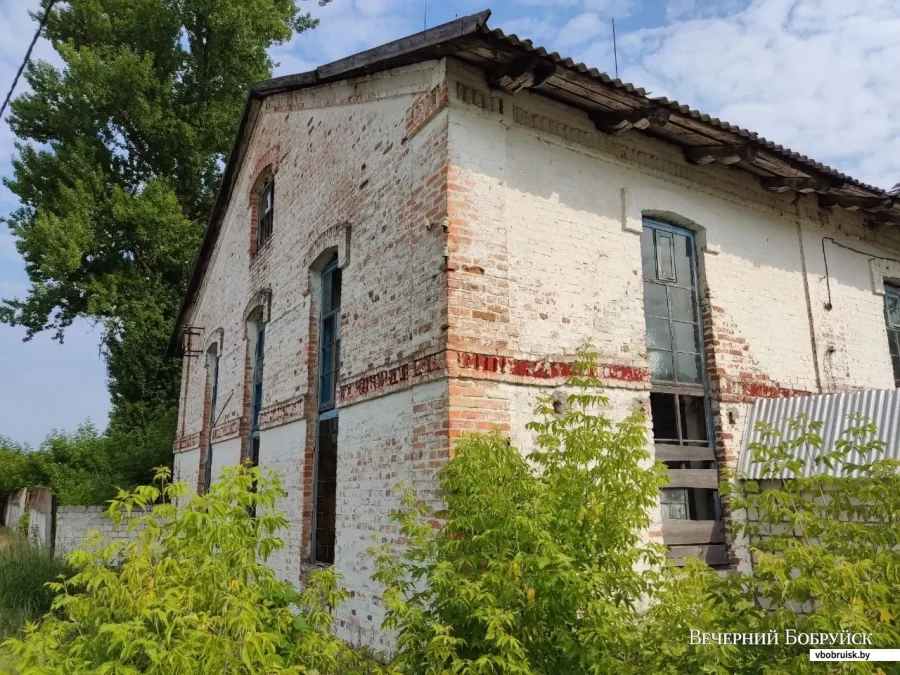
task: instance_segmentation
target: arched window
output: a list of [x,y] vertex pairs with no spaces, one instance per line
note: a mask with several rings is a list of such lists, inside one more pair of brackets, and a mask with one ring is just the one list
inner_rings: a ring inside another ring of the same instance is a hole
[[318,370],[319,392],[317,429],[315,450],[314,517],[312,553],[315,562],[333,564],[335,555],[336,524],[338,412],[336,408],[336,397],[340,366],[341,295],[342,274],[336,255],[321,273],[320,341]]
[[274,176],[270,175],[266,180],[261,189],[257,198],[257,251],[261,250],[264,245],[268,242],[272,235],[274,227],[274,210],[275,188]]

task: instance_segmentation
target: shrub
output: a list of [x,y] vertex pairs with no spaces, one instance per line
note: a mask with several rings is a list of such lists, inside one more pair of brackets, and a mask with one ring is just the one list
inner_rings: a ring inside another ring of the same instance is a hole
[[[109,516],[137,531],[136,541],[105,544],[97,539],[88,542],[87,550],[73,553],[68,558],[76,573],[67,581],[51,585],[58,594],[51,613],[19,639],[8,640],[4,645],[17,669],[51,674],[111,672],[126,673],[355,673],[376,672],[378,665],[352,650],[330,634],[332,608],[347,596],[330,570],[314,574],[302,593],[277,579],[265,562],[271,552],[284,546],[275,533],[287,525],[285,518],[274,511],[275,500],[285,495],[276,477],[263,477],[258,470],[232,466],[206,495],[187,498],[187,486],[167,483],[168,469],[159,472],[159,487],[145,486],[121,495],[110,504]],[[132,511],[159,502],[148,516],[131,517]],[[178,508],[171,502],[179,498],[187,502]]]
[[648,452],[643,411],[614,424],[601,411],[607,400],[595,392],[596,380],[589,374],[596,355],[586,348],[581,351],[565,412],[556,415],[550,397],[540,403],[541,420],[528,426],[536,433],[537,450],[526,459],[499,433],[463,436],[456,445],[455,456],[439,476],[448,508],[437,516],[447,519],[437,533],[429,523],[430,510],[407,491],[404,500],[407,509],[393,516],[410,548],[398,559],[385,548],[378,557],[376,578],[385,584],[386,627],[398,632],[397,668],[408,674],[479,673],[618,673],[633,649],[636,612],[653,587],[653,568],[662,564],[662,548],[642,542],[662,479]]

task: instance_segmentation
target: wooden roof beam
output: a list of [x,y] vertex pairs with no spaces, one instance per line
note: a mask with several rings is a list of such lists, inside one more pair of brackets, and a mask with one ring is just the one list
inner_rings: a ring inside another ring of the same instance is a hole
[[490,83],[492,87],[499,89],[509,94],[514,94],[524,89],[536,89],[545,83],[558,70],[556,65],[543,60],[530,57],[525,57],[507,64],[496,71],[490,78]]
[[806,194],[815,192],[822,194],[826,194],[835,188],[841,187],[841,184],[836,184],[832,181],[823,178],[803,177],[791,177],[773,176],[775,177],[762,178],[761,183],[764,188],[772,191],[779,192],[794,191]]
[[899,199],[890,197],[868,197],[850,196],[834,194],[819,195],[819,205],[824,208],[839,208],[852,211],[861,210],[872,212],[886,211],[892,208]]
[[725,145],[702,146],[692,146],[684,149],[684,156],[688,162],[699,165],[705,165],[716,161],[728,165],[740,162],[752,163],[756,158],[758,153],[756,148],[748,144],[723,144]]
[[669,122],[670,110],[663,108],[657,107],[655,108],[645,108],[621,111],[602,112],[598,111],[590,113],[590,118],[598,130],[611,134],[619,133],[633,128],[642,130],[651,127],[663,127]]

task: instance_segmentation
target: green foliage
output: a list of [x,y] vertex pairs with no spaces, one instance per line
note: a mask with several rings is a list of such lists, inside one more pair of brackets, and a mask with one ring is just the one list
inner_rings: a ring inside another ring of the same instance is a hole
[[[719,572],[694,559],[683,568],[663,564],[662,551],[641,542],[663,479],[650,461],[641,414],[613,425],[597,408],[607,402],[590,391],[595,382],[587,373],[595,355],[583,349],[566,411],[556,414],[549,399],[538,408],[542,420],[528,426],[536,432],[538,449],[525,460],[499,433],[463,437],[440,479],[447,510],[435,513],[407,490],[401,511],[393,517],[409,547],[399,556],[387,546],[378,554],[376,578],[385,584],[386,627],[399,635],[395,667],[405,674],[510,673],[526,675],[598,673],[748,673],[873,672],[869,663],[845,663],[833,669],[809,661],[809,644],[789,644],[786,633],[870,634],[875,647],[896,647],[900,639],[900,462],[879,457],[883,444],[873,440],[875,427],[858,417],[833,448],[823,448],[819,424],[797,419],[791,439],[781,439],[769,428],[763,442],[750,446],[767,482],[732,479],[722,491],[736,521],[734,532],[753,554],[752,572]],[[691,632],[778,635],[776,644],[690,644]],[[814,476],[774,481],[785,469],[801,475],[797,451],[816,469]],[[838,477],[824,474],[822,467],[839,467]]]
[[102,504],[116,496],[118,490],[131,488],[151,481],[155,473],[154,468],[170,461],[175,424],[175,412],[171,411],[132,431],[122,430],[119,425],[112,425],[106,434],[102,434],[90,423],[83,424],[73,433],[54,432],[48,436],[39,449],[32,451],[9,442],[0,442],[0,469],[8,467],[8,471],[0,475],[0,496],[25,487],[43,486],[51,488],[61,505]]
[[222,162],[228,151],[249,84],[270,77],[273,64],[266,50],[317,23],[292,0],[71,0],[53,5],[45,31],[64,66],[60,69],[43,60],[31,63],[24,74],[32,90],[11,103],[10,126],[18,138],[13,176],[4,181],[22,205],[7,218],[32,284],[27,298],[7,300],[0,307],[0,320],[27,328],[28,337],[50,328],[61,341],[67,328],[79,316],[101,323],[113,402],[113,423],[128,429],[141,428],[167,415],[177,400],[181,363],[162,357],[219,181]]
[[25,486],[34,485],[38,483],[34,465],[30,462],[28,448],[4,437],[0,437],[0,498]]
[[[57,594],[51,613],[19,639],[8,640],[3,648],[18,671],[50,674],[125,673],[169,674],[174,673],[306,673],[358,675],[379,672],[380,666],[331,635],[332,609],[348,595],[338,586],[339,578],[330,569],[312,574],[302,593],[277,579],[264,561],[284,543],[275,534],[288,523],[274,508],[276,500],[286,496],[275,477],[260,476],[259,470],[235,466],[206,495],[187,498],[186,484],[167,484],[168,470],[159,473],[158,487],[146,486],[119,495],[110,505],[109,516],[137,532],[137,541],[106,544],[97,539],[67,558],[76,572],[70,579],[50,586]],[[133,514],[156,503],[150,514]],[[177,508],[171,501],[177,498],[187,502]]]
[[48,550],[33,543],[25,536],[17,532],[0,531],[0,638],[15,635],[29,621],[35,620],[50,609],[54,594],[46,585],[70,572],[62,560],[53,558]]
[[537,450],[526,459],[498,433],[461,437],[453,458],[439,476],[448,508],[437,516],[446,519],[437,533],[431,525],[429,508],[408,492],[403,500],[407,508],[393,517],[410,547],[399,559],[384,549],[378,557],[376,579],[386,584],[387,628],[398,631],[397,667],[408,674],[478,673],[617,673],[632,650],[637,609],[653,587],[654,573],[648,569],[662,562],[662,550],[643,542],[640,534],[650,526],[649,510],[657,501],[662,476],[651,460],[645,436],[645,417],[640,411],[615,424],[600,411],[608,400],[594,391],[598,381],[589,374],[597,355],[582,349],[566,411],[557,415],[549,398],[538,408],[542,419],[528,426],[537,434]]

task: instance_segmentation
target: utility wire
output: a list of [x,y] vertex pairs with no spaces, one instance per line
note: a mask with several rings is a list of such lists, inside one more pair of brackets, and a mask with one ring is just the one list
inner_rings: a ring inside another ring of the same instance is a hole
[[0,109],[0,118],[3,115],[10,101],[16,86],[21,75],[28,63],[33,49],[45,26],[50,12],[56,0],[50,0],[44,13],[41,18],[39,26],[28,48],[23,61],[14,78],[8,93]]

